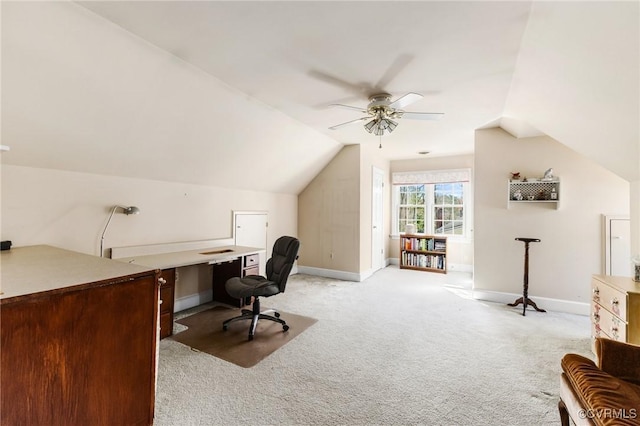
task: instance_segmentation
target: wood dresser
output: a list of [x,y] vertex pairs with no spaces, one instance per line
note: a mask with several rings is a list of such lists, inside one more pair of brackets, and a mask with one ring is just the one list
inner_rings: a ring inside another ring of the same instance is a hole
[[49,246],[30,246],[1,252],[0,339],[0,425],[149,425],[153,423],[155,391],[159,291],[157,270],[73,252]]
[[591,311],[591,326],[592,348],[594,349],[595,338],[600,336],[619,341],[640,345],[640,283],[634,281],[629,277],[593,275],[591,285],[592,294]]

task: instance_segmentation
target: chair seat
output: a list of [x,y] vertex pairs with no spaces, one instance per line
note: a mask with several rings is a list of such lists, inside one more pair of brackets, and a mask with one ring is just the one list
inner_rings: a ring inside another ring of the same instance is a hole
[[228,280],[225,285],[226,290],[230,296],[237,298],[244,298],[253,296],[258,297],[267,297],[272,296],[280,292],[279,286],[276,282],[270,281],[264,277],[256,275],[251,275],[241,278],[236,277]]

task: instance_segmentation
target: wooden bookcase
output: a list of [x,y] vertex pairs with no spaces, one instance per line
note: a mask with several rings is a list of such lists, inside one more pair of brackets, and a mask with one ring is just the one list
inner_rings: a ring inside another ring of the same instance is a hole
[[400,259],[399,263],[400,269],[410,269],[441,273],[446,273],[447,261],[447,237],[441,236],[434,236],[422,234],[400,234]]

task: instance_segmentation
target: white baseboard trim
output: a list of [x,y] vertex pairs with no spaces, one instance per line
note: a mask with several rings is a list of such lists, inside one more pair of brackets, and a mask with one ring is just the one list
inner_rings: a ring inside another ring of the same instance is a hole
[[174,300],[174,312],[178,312],[210,302],[213,300],[213,293],[212,289],[210,289],[205,291],[180,298]]
[[[534,295],[530,295],[530,299],[534,301],[539,308],[551,311],[568,313],[589,316],[590,314],[590,303],[577,302],[559,299],[540,297]],[[517,294],[474,289],[472,292],[474,299],[500,303],[512,303],[520,297],[522,297],[522,294]],[[522,304],[518,307],[522,310]]]
[[298,266],[298,273],[310,275],[336,279],[348,281],[353,281],[360,282],[367,278],[372,273],[366,274],[327,269],[304,266]]

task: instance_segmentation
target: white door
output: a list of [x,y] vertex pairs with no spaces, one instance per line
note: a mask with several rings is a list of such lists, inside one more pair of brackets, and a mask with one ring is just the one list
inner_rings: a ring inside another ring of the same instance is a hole
[[630,231],[630,216],[622,215],[604,216],[605,254],[605,275],[627,276],[631,276],[632,270],[631,262]]
[[384,172],[380,169],[373,167],[372,172],[372,245],[372,273],[384,267],[385,267],[384,238],[383,215],[383,200],[384,178]]
[[267,227],[268,225],[266,212],[234,212],[234,237],[235,245],[249,247],[264,248],[265,252],[260,254],[260,274],[264,275],[267,257],[271,251],[267,244]]

